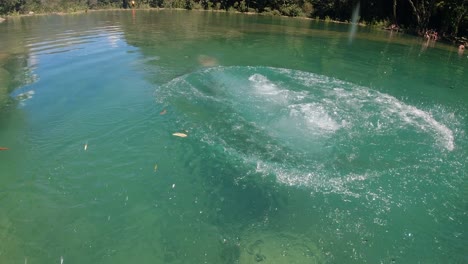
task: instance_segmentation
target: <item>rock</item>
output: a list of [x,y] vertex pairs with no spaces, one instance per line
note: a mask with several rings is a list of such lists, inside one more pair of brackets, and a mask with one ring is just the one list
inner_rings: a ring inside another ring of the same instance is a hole
[[218,64],[218,62],[216,58],[210,56],[204,55],[199,55],[198,58],[198,62],[199,62],[201,66],[206,67],[210,67],[217,66]]

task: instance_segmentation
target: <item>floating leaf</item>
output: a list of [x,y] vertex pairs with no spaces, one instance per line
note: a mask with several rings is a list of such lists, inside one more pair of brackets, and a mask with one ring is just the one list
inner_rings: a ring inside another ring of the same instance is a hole
[[188,136],[187,134],[183,133],[173,133],[173,136],[181,137],[184,138]]

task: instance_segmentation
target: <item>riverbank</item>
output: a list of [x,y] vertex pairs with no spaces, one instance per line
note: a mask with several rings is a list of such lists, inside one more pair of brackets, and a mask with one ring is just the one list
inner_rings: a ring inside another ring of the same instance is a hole
[[[27,16],[48,15],[62,15],[79,14],[91,12],[113,11],[120,10],[177,10],[209,12],[232,13],[250,15],[273,16],[307,20],[321,21],[326,23],[349,24],[352,22],[335,20],[328,17],[321,19],[318,17],[310,17],[300,14],[293,16],[282,15],[278,10],[270,10],[262,12],[255,12],[249,11],[241,12],[233,8],[229,8],[228,10],[220,9],[206,9],[195,7],[190,9],[184,8],[144,7],[131,8],[127,9],[112,7],[106,7],[94,9],[75,7],[67,10],[48,12],[35,12],[31,11],[27,13],[21,14],[17,13],[8,15],[0,15],[0,24],[10,18]],[[442,36],[438,41],[458,47],[460,45],[468,46],[468,38],[465,36],[458,37]],[[363,21],[358,23],[359,26],[366,27],[366,26],[378,28],[382,30],[388,30],[389,21],[372,22]],[[398,28],[398,32],[411,35],[418,35],[411,33],[411,30],[404,28]]]
[[[352,23],[348,21],[341,21],[332,19],[328,17],[324,19],[320,19],[319,17],[310,17],[302,15],[294,16],[290,16],[282,15],[275,10],[266,12],[242,12],[232,9],[227,10],[221,9],[207,9],[209,10],[195,8],[191,9],[180,8],[148,7],[142,8],[131,8],[127,9],[119,8],[111,8],[89,9],[75,9],[72,11],[64,11],[42,12],[34,12],[32,11],[27,13],[21,14],[18,13],[5,15],[0,15],[0,23],[10,18],[18,17],[22,17],[44,15],[58,15],[79,14],[91,12],[113,11],[120,10],[170,10],[189,11],[208,12],[231,13],[249,15],[272,16],[289,18],[298,19],[320,21],[329,23],[346,24]],[[379,27],[386,22],[380,22],[375,25],[369,22],[358,22],[358,26],[375,26]]]

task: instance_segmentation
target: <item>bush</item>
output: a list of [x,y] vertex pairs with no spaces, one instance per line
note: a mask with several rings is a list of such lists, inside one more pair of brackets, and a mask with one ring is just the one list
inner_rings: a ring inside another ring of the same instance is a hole
[[195,1],[191,0],[192,4],[192,9],[197,10],[205,9],[202,5],[201,3],[193,2]]
[[306,2],[305,4],[304,2],[304,6],[303,4],[302,10],[305,16],[310,17],[312,17],[313,12],[314,14],[314,9],[312,4],[308,2]]
[[266,7],[262,10],[264,11],[260,14],[264,15],[279,16],[281,16],[281,14],[278,10],[272,9],[274,10],[270,9],[272,8]]
[[185,3],[184,8],[188,10],[192,10],[194,3],[192,0],[185,0]]
[[201,0],[198,4],[200,7],[200,9],[208,10],[209,8],[209,4],[208,0]]
[[247,12],[248,10],[247,5],[245,0],[242,0],[242,1],[238,3],[237,8],[238,11],[241,12]]
[[212,8],[214,10],[220,10],[221,8],[221,3],[219,2],[215,3],[212,3],[211,9]]
[[302,15],[302,10],[297,5],[293,4],[293,5],[284,6],[284,5],[280,7],[280,10],[279,10],[282,15],[287,16],[294,17]]

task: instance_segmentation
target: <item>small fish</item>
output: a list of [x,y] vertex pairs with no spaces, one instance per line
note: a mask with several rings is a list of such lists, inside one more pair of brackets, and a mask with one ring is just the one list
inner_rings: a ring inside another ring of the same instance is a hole
[[154,166],[154,172],[156,172],[158,168],[158,165],[156,163]]
[[8,150],[8,148],[4,147],[0,147],[0,151]]
[[63,256],[61,256],[60,261],[61,264],[63,264],[64,258],[63,260]]
[[86,151],[88,146],[87,142],[84,146],[84,150]]
[[173,190],[175,188],[175,184],[173,184],[172,186]]
[[168,112],[167,111],[166,109],[162,109],[164,110],[160,112],[160,115],[164,115]]
[[187,134],[183,133],[174,133],[171,135],[184,138],[188,136]]

